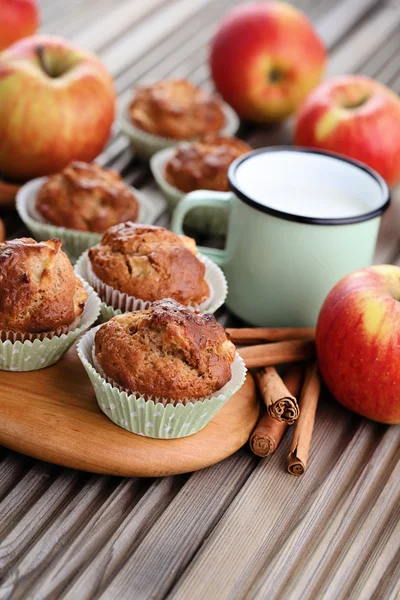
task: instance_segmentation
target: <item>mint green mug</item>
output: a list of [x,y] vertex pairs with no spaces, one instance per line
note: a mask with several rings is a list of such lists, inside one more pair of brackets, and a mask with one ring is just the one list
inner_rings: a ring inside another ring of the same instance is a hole
[[229,291],[226,304],[231,311],[248,323],[259,326],[314,326],[324,299],[334,284],[349,272],[370,265],[372,261],[382,213],[389,207],[390,193],[385,181],[375,172],[363,164],[332,153],[296,147],[272,147],[253,151],[239,158],[231,165],[228,175],[231,192],[225,193],[201,190],[190,193],[180,201],[173,214],[172,230],[181,234],[185,215],[196,206],[230,208],[226,246],[224,250],[200,247],[200,251],[211,258],[224,269],[228,281]]

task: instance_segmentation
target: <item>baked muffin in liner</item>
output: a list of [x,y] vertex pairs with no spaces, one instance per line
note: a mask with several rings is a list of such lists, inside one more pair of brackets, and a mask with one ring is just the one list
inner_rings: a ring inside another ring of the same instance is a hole
[[[136,126],[131,120],[129,114],[129,108],[132,102],[132,98],[123,108],[120,117],[120,125],[121,129],[130,140],[131,145],[136,154],[140,157],[148,160],[154,154],[160,150],[173,146],[182,141],[177,139],[162,137],[153,134],[143,130]],[[239,118],[235,111],[227,104],[221,100],[222,106],[225,117],[225,122],[224,126],[219,132],[221,135],[232,136],[237,132],[240,123]]]
[[[102,282],[93,272],[88,255],[88,251],[85,251],[75,265],[75,272],[92,286],[99,295],[101,299],[100,318],[103,322],[107,321],[113,317],[124,312],[146,309],[150,306],[151,302],[143,300],[139,298],[122,293],[110,286]],[[214,313],[225,301],[227,294],[228,288],[226,279],[221,269],[213,261],[199,253],[196,257],[204,263],[206,268],[205,277],[210,289],[210,297],[202,304],[191,307],[208,313]]]
[[100,308],[100,300],[97,294],[87,282],[81,279],[88,296],[82,315],[76,322],[69,326],[63,327],[55,331],[36,334],[23,334],[0,330],[0,370],[23,372],[37,370],[47,367],[57,362],[83,332],[90,328],[98,317]]
[[[37,195],[40,189],[47,178],[41,177],[30,181],[21,187],[16,196],[16,207],[20,217],[29,230],[37,241],[44,241],[53,238],[58,238],[62,240],[64,249],[73,264],[84,251],[100,242],[103,233],[96,233],[76,230],[58,226],[47,223],[36,209],[35,204]],[[139,213],[137,222],[147,224],[152,223],[160,215],[153,212],[150,200],[139,190],[132,188],[139,205]]]
[[[196,231],[210,235],[226,235],[227,231],[229,212],[228,205],[225,209],[218,207],[212,208],[204,206],[195,208],[186,215],[184,224]],[[154,178],[157,184],[167,201],[168,205],[169,215],[171,216],[178,203],[186,194],[170,184],[165,177],[165,169],[167,164],[177,150],[170,147],[159,151],[152,156],[150,162],[150,167]]]
[[200,399],[192,400],[188,398],[183,401],[177,401],[166,398],[145,396],[128,389],[121,388],[111,379],[105,376],[93,355],[95,334],[101,325],[87,332],[77,344],[78,355],[92,383],[100,410],[117,425],[133,433],[153,438],[164,439],[171,439],[183,437],[194,434],[206,426],[222,407],[242,386],[246,377],[246,368],[243,361],[237,353],[231,366],[232,376],[229,382],[222,388],[210,396]]

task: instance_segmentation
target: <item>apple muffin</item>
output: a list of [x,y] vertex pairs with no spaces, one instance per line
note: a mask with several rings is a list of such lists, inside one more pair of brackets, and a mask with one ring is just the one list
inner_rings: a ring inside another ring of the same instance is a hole
[[250,151],[251,147],[246,143],[236,138],[213,135],[209,135],[194,143],[181,144],[166,165],[165,170],[165,179],[173,186],[185,193],[200,189],[204,189],[220,191],[229,191],[228,174],[229,167],[236,158]]
[[180,140],[194,138],[209,133],[217,132],[223,128],[225,123],[225,117],[221,101],[218,96],[195,86],[186,80],[164,80],[152,85],[144,85],[137,88],[129,110],[130,118],[134,125],[145,131],[158,136]]
[[130,187],[126,185],[119,174],[112,170],[101,168],[98,164],[73,161],[64,170],[49,177],[39,191],[35,207],[39,214],[49,223],[54,225],[87,232],[103,233],[111,226],[124,221],[136,221],[139,211],[137,199]]
[[165,228],[126,222],[112,227],[103,235],[100,245],[89,249],[88,254],[93,273],[105,284],[122,293],[152,302],[166,298],[171,298],[185,305],[200,304],[209,297],[210,291],[205,275],[205,264],[197,258],[197,248],[194,240],[185,236],[179,236]]
[[173,300],[168,298],[154,303],[147,309],[116,316],[98,329],[95,336],[94,353],[98,364],[105,375],[124,388],[149,396],[166,398],[176,401],[206,397],[221,389],[232,378],[231,366],[235,357],[235,347],[227,338],[223,328],[212,315],[192,311]]
[[61,248],[62,244],[58,238],[43,242],[37,242],[30,238],[21,238],[0,244],[0,330],[13,332],[34,333],[51,332],[65,326],[72,326],[82,314],[88,295],[81,282],[76,276],[70,261]]

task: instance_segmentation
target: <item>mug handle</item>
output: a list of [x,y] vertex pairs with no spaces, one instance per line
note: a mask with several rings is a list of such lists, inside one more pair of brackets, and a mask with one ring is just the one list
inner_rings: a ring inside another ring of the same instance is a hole
[[[174,210],[171,223],[171,230],[180,235],[184,235],[183,228],[183,224],[186,214],[196,207],[202,207],[207,206],[213,208],[219,207],[225,208],[231,204],[233,197],[232,192],[219,192],[207,190],[197,190],[188,194],[181,199]],[[226,249],[223,250],[199,246],[199,251],[206,256],[213,260],[217,265],[222,266],[226,263],[227,255]]]

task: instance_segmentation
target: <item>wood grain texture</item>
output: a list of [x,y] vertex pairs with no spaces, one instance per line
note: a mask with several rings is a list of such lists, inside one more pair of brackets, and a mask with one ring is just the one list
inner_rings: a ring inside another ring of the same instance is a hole
[[2,409],[2,418],[0,422],[0,443],[9,448],[37,458],[64,466],[87,471],[114,475],[152,477],[184,473],[207,467],[231,455],[247,442],[258,418],[259,408],[256,398],[254,381],[249,373],[243,386],[223,407],[206,427],[195,435],[173,440],[157,440],[133,434],[117,426],[102,413],[97,404],[93,388],[73,346],[59,363],[46,369],[25,373],[0,372],[0,401]]
[[[400,428],[385,428],[350,415],[326,397],[318,412],[308,471],[300,482],[284,472],[290,436],[286,433],[275,456],[259,461],[244,448],[222,463],[197,473],[157,479],[129,479],[79,473],[31,459],[4,449],[0,456],[0,600],[91,600],[100,597],[111,600],[181,598],[252,600],[326,600],[396,600],[400,597],[399,502],[398,496]],[[212,88],[206,63],[207,45],[224,13],[242,0],[219,0],[215,2],[172,0],[141,2],[134,0],[41,0],[42,30],[66,36],[97,51],[111,67],[120,101],[125,103],[137,81],[178,76],[189,77],[197,84]],[[305,11],[330,49],[329,75],[357,70],[377,78],[400,93],[398,62],[400,47],[399,6],[397,0],[295,0],[291,3]],[[121,170],[125,180],[145,190],[151,198],[161,198],[147,168],[132,155],[128,141],[117,128],[100,158],[101,164]],[[377,262],[400,261],[398,190],[391,208],[383,217],[376,257]],[[242,126],[239,134],[256,147],[290,142],[292,138],[292,120],[282,126]],[[12,214],[5,215],[8,232],[25,234]],[[239,325],[226,311],[220,310],[217,317],[227,328]]]
[[[323,402],[319,407],[309,466],[312,477],[305,476],[299,480],[284,472],[280,467],[288,451],[288,435],[273,457],[261,461],[193,562],[168,596],[171,600],[198,599],[203,598],[205,580],[208,597],[222,600],[234,598],[284,599],[321,598],[347,598],[337,592],[344,586],[342,578],[350,572],[355,579],[358,572],[363,572],[369,552],[361,553],[360,540],[366,541],[371,532],[371,523],[365,520],[381,497],[387,500],[386,519],[399,517],[398,491],[392,483],[392,472],[399,460],[400,427],[379,427],[355,417],[350,421],[347,413],[331,403]],[[342,560],[347,556],[348,540],[360,551],[360,562],[350,555],[347,569],[341,569]],[[383,564],[389,565],[397,549],[383,541],[379,549],[384,555]],[[328,596],[323,595],[324,587],[331,578],[337,585]],[[366,597],[372,598],[380,579],[373,579],[375,586]],[[346,583],[345,590],[351,589],[351,584]]]

